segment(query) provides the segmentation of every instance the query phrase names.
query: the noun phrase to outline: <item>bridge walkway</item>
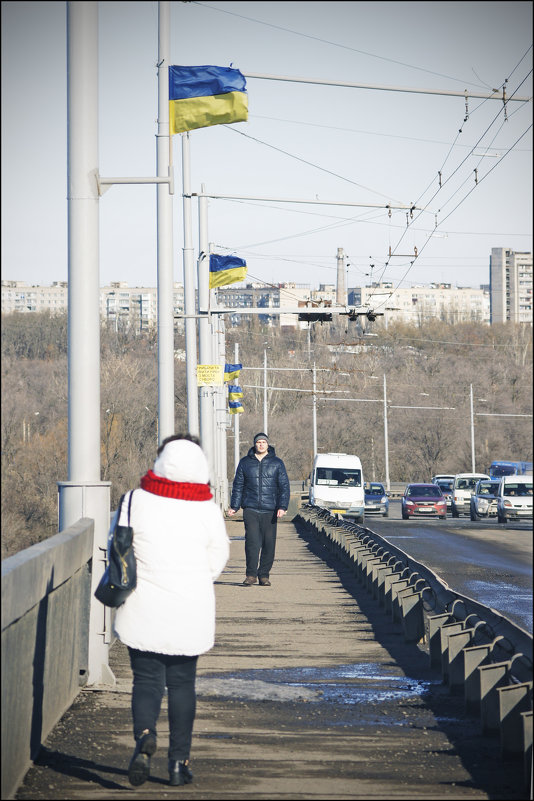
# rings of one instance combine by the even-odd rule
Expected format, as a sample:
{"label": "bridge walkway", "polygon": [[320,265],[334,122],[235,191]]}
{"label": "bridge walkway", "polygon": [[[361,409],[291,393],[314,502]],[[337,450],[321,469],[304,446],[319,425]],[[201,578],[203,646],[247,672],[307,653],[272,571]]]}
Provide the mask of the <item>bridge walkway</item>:
{"label": "bridge walkway", "polygon": [[118,641],[111,647],[110,662],[117,685],[85,688],[49,736],[40,755],[16,793],[16,799],[163,799],[174,797],[223,801],[234,799],[524,799],[520,766],[501,761],[498,740],[481,736],[479,720],[464,716],[463,699],[448,694],[423,647],[405,643],[402,631],[356,581],[349,571],[290,521],[279,524],[276,562],[271,577],[272,587],[244,587],[244,535],[242,521],[233,520],[226,523],[231,542],[231,558],[216,587],[218,610],[217,643],[213,650],[199,659],[197,712],[191,759],[195,782],[186,787],[172,788],[167,784],[166,755],[168,732],[165,701],[159,724],[159,748],[152,760],[151,778],[139,788],[130,787],[126,772],[133,747],[130,710],[131,675],[126,649]]}

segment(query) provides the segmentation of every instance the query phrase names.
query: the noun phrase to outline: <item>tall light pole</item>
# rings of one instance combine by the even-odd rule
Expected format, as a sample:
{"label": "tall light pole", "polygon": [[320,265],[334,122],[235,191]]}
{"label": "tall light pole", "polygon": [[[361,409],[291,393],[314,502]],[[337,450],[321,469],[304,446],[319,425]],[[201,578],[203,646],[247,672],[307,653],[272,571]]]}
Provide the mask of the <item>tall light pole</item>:
{"label": "tall light pole", "polygon": [[[157,282],[158,332],[158,439],[160,443],[167,437],[174,434],[175,425],[174,404],[174,351],[173,268],[173,205],[172,196],[166,183],[157,183]],[[170,2],[158,2],[158,119],[157,142],[157,178],[169,179],[171,166],[170,156],[172,144],[169,128],[169,81],[168,77],[170,60]]]}
{"label": "tall light pole", "polygon": [[474,423],[474,415],[473,392],[473,387],[471,383],[470,388],[470,408],[471,430],[471,453],[472,469],[472,473],[475,473],[475,446]]}
{"label": "tall light pole", "polygon": [[386,376],[384,372],[383,379],[383,395],[384,417],[384,432],[385,454],[385,469],[386,491],[390,490],[389,464],[388,441],[388,430],[387,407]]}

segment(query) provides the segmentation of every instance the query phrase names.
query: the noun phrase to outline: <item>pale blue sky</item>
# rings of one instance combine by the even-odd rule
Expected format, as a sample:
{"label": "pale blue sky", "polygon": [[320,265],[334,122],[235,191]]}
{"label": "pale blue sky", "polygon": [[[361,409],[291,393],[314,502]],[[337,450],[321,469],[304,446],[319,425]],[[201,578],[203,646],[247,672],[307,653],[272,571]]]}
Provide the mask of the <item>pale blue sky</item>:
{"label": "pale blue sky", "polygon": [[[391,280],[398,286],[441,281],[472,287],[489,281],[489,257],[492,246],[532,252],[532,103],[509,103],[506,121],[500,100],[469,100],[467,121],[464,98],[458,98],[248,79],[249,122],[227,127],[216,126],[191,133],[192,189],[199,192],[202,182],[212,193],[351,201],[365,204],[414,203],[426,209],[407,224],[404,211],[388,217],[386,210],[213,200],[209,207],[209,239],[224,251],[246,258],[250,277],[276,283],[290,280],[315,286],[336,281],[336,248],[343,248],[348,258],[348,286],[368,283],[371,263],[373,280]],[[532,96],[532,4],[528,2],[172,2],[171,7],[171,63],[233,65],[243,72],[327,79],[386,86],[481,91],[499,89],[508,78],[507,95]],[[2,277],[42,284],[67,279],[66,122],[66,2],[2,2]],[[155,175],[158,2],[99,2],[99,147],[101,176]],[[144,286],[156,286],[156,189],[152,186],[113,186],[100,200],[101,286],[117,279]],[[182,202],[178,191],[174,200],[175,280],[182,281]],[[181,140],[173,137],[176,186],[181,188]],[[193,210],[197,248],[196,203]]]}

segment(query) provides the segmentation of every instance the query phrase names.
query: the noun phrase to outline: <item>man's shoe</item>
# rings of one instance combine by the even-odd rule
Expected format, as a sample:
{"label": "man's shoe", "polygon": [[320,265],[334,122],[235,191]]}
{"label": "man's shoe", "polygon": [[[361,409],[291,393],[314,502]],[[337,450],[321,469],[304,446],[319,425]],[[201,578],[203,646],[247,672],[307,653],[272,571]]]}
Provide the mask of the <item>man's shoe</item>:
{"label": "man's shoe", "polygon": [[128,769],[128,776],[130,783],[134,786],[140,786],[148,779],[150,771],[150,758],[155,753],[157,746],[156,738],[152,733],[147,733],[141,737],[138,741]]}
{"label": "man's shoe", "polygon": [[268,578],[264,577],[260,577],[259,582],[260,586],[271,586],[271,583]]}
{"label": "man's shoe", "polygon": [[248,576],[248,574],[243,582],[243,586],[250,586],[256,583],[257,583],[257,578],[254,576]]}
{"label": "man's shoe", "polygon": [[169,781],[171,786],[180,786],[191,783],[193,780],[193,775],[189,766],[189,760],[180,761],[176,760],[169,760],[168,764],[169,776]]}

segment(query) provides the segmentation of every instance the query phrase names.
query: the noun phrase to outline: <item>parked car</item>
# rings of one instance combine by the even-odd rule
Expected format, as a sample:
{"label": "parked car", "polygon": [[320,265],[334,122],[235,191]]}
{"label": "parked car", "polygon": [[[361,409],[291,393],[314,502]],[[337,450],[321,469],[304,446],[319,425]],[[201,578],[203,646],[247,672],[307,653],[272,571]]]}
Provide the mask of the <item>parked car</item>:
{"label": "parked car", "polygon": [[497,497],[500,484],[500,480],[488,479],[481,479],[476,484],[474,493],[471,497],[470,502],[470,516],[472,521],[476,521],[483,518],[494,517],[497,515]]}
{"label": "parked car", "polygon": [[505,476],[500,480],[497,498],[497,517],[499,523],[505,523],[511,519],[533,518],[533,480],[531,475],[521,476],[517,475]]}
{"label": "parked car", "polygon": [[447,509],[450,510],[452,505],[452,497],[454,478],[446,479],[442,478],[438,478],[436,481],[432,482],[439,486],[446,500],[447,504]]}
{"label": "parked car", "polygon": [[378,513],[385,517],[387,517],[389,513],[389,499],[382,483],[366,482],[364,487],[365,497],[365,514],[370,514]]}
{"label": "parked car", "polygon": [[462,514],[470,515],[470,502],[471,496],[474,492],[477,482],[482,479],[488,479],[491,477],[484,473],[461,473],[456,475],[454,481],[451,508],[452,517],[457,518]]}
{"label": "parked car", "polygon": [[401,500],[402,519],[405,520],[415,516],[430,516],[445,519],[447,508],[446,501],[439,486],[435,484],[412,483],[414,484],[408,484]]}
{"label": "parked car", "polygon": [[454,481],[455,475],[456,474],[435,474],[431,479],[431,483],[436,483],[441,480],[447,480]]}

